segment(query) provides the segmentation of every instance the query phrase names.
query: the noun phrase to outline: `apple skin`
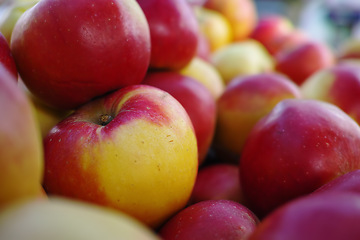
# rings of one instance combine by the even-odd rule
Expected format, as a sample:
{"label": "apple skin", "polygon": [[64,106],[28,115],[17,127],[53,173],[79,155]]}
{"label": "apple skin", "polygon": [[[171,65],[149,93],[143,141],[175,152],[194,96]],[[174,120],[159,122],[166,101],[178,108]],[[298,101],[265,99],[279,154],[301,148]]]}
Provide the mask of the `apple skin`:
{"label": "apple skin", "polygon": [[360,124],[360,71],[359,67],[346,64],[337,64],[335,66],[321,70],[317,72],[304,81],[300,87],[302,94],[304,98],[315,99],[329,102],[336,105],[344,111]]}
{"label": "apple skin", "polygon": [[17,82],[18,74],[15,62],[8,43],[3,34],[0,31],[0,63],[8,70],[11,75],[12,73],[13,78]]}
{"label": "apple skin", "polygon": [[275,57],[275,71],[282,73],[286,75],[292,80],[300,86],[306,79],[319,70],[333,66],[335,63],[335,56],[332,50],[324,43],[320,42],[316,42],[308,40],[308,41],[302,43],[293,48],[287,49],[278,53]]}
{"label": "apple skin", "polygon": [[342,239],[353,240],[359,239],[360,231],[358,224],[360,220],[360,194],[340,192],[333,193],[324,193],[302,197],[294,200],[276,210],[262,221],[247,240],[275,240],[282,239],[301,240],[305,239],[310,240],[317,240],[321,239],[334,240]]}
{"label": "apple skin", "polygon": [[[217,101],[217,126],[213,145],[217,145],[217,149],[223,149],[239,156],[241,153],[246,140],[251,130],[258,121],[272,110],[275,105],[283,99],[292,98],[301,98],[300,88],[285,76],[277,73],[271,72],[238,77],[233,79],[227,86],[222,94]],[[235,158],[237,164],[240,158]]]}
{"label": "apple skin", "polygon": [[220,74],[216,68],[210,63],[206,61],[199,57],[194,57],[190,63],[179,71],[182,74],[191,77],[196,80],[203,84],[211,93],[215,99],[218,99],[222,94],[225,89],[225,84]]}
{"label": "apple skin", "polygon": [[161,240],[152,230],[133,218],[125,214],[94,205],[59,197],[51,197],[48,199],[38,199],[30,201],[24,201],[18,202],[4,209],[0,214],[0,239],[26,239],[31,240],[48,239],[59,240],[63,239],[74,240],[86,239],[90,240],[101,239],[116,240],[114,239],[131,240],[135,239],[142,240]]}
{"label": "apple skin", "polygon": [[20,16],[14,28],[10,45],[20,76],[30,91],[37,97],[51,106],[61,109],[73,109],[96,97],[125,86],[140,83],[147,71],[150,59],[150,37],[149,28],[145,17],[141,9],[135,0],[123,1],[67,0],[63,1],[53,0],[43,0]]}
{"label": "apple skin", "polygon": [[169,93],[177,100],[178,100],[185,109],[189,116],[192,122],[197,140],[198,150],[198,160],[200,166],[204,161],[213,139],[216,125],[216,102],[208,89],[196,80],[192,78],[173,71],[166,72],[149,72],[143,80],[142,84],[153,86],[163,90]]}
{"label": "apple skin", "polygon": [[264,46],[269,52],[273,56],[276,52],[276,43],[279,38],[293,31],[294,27],[291,21],[287,17],[280,15],[274,14],[269,15],[265,15],[259,18],[258,22],[251,33],[249,37],[258,41],[264,45]]}
{"label": "apple skin", "polygon": [[191,197],[189,204],[194,204],[202,201],[211,200],[230,200],[241,203],[243,202],[243,198],[242,194],[241,187],[239,180],[239,170],[238,166],[234,164],[224,163],[216,163],[209,165],[205,166],[199,169],[197,177],[193,191]]}
{"label": "apple skin", "polygon": [[323,185],[314,191],[312,194],[327,192],[339,191],[343,192],[352,192],[360,194],[360,169],[356,169],[338,177],[334,179]]}
{"label": "apple skin", "polygon": [[[44,188],[49,195],[59,195],[94,203],[122,211],[138,219],[149,226],[156,227],[177,211],[186,205],[195,182],[198,169],[198,160],[196,138],[190,118],[179,102],[166,92],[150,86],[142,85],[133,85],[121,89],[90,102],[77,110],[54,127],[44,140],[45,156],[45,165]],[[111,120],[108,124],[106,120]]]}
{"label": "apple skin", "polygon": [[339,176],[356,169],[360,168],[360,126],[336,105],[316,100],[294,99],[285,99],[278,103],[271,112],[256,123],[248,137],[240,159],[240,177],[246,204],[258,217],[262,218],[281,205],[295,198],[312,192],[324,184]]}
{"label": "apple skin", "polygon": [[206,0],[203,6],[206,8],[214,10],[219,12],[224,15],[229,22],[231,26],[233,34],[233,41],[239,41],[246,40],[249,36],[255,27],[258,19],[257,10],[256,11],[255,1],[251,0]]}
{"label": "apple skin", "polygon": [[198,24],[193,9],[186,0],[169,1],[167,0],[137,0],[145,15],[149,25],[151,38],[151,53],[150,68],[161,69],[179,69],[187,65],[196,54],[197,53],[198,37]]}
{"label": "apple skin", "polygon": [[3,113],[3,120],[0,124],[0,209],[16,200],[35,197],[39,195],[43,174],[43,166],[44,164],[42,143],[38,126],[33,114],[33,108],[30,101],[25,94],[17,85],[16,80],[2,64],[0,64],[0,108]]}
{"label": "apple skin", "polygon": [[215,51],[212,55],[211,63],[213,64],[220,74],[226,86],[233,78],[240,76],[257,74],[259,73],[272,72],[274,69],[274,61],[273,57],[269,54],[265,47],[259,42],[253,39],[249,39],[242,41],[238,42],[234,42]]}
{"label": "apple skin", "polygon": [[185,240],[191,239],[206,240],[231,239],[246,239],[246,237],[254,231],[258,223],[257,217],[248,209],[244,206],[236,202],[229,200],[207,200],[191,205],[179,212],[174,216],[160,229],[159,234],[162,239],[166,240],[170,239]]}

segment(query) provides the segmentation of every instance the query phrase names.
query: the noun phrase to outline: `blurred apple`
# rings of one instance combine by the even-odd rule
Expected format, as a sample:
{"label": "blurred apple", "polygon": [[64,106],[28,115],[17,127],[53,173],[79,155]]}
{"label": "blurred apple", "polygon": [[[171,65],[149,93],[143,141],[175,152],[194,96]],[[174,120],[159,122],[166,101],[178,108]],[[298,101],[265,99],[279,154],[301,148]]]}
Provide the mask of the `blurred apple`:
{"label": "blurred apple", "polygon": [[300,85],[309,77],[317,71],[333,66],[335,63],[335,55],[330,47],[325,44],[326,43],[310,41],[310,40],[300,44],[295,47],[281,51],[275,56],[275,70],[286,75],[297,84]]}
{"label": "blurred apple", "polygon": [[18,74],[14,59],[11,52],[9,45],[7,41],[1,32],[0,33],[0,63],[1,63],[3,67],[5,67],[10,74],[12,74],[14,80],[17,81]]}
{"label": "blurred apple", "polygon": [[210,49],[212,52],[232,42],[233,38],[232,31],[229,21],[219,12],[202,7],[197,7],[195,11],[200,30],[206,37],[209,41]]}
{"label": "blurred apple", "polygon": [[239,170],[238,166],[234,164],[222,163],[217,163],[202,167],[199,170],[193,191],[190,200],[189,204],[194,204],[202,201],[211,200],[230,200],[241,203],[243,202],[243,198],[239,178]]}
{"label": "blurred apple", "polygon": [[151,38],[151,55],[150,66],[151,68],[172,69],[178,69],[183,67],[188,64],[197,53],[198,35],[198,23],[193,9],[186,0],[178,0],[174,1],[162,0],[137,0],[137,1],[145,14],[149,25]]}
{"label": "blurred apple", "polygon": [[[227,86],[223,93],[217,101],[217,125],[214,143],[220,148],[231,152],[240,156],[246,140],[251,130],[258,121],[272,110],[275,105],[283,99],[292,98],[301,98],[300,88],[286,77],[276,73],[264,73],[262,74],[256,74],[234,78]],[[237,163],[240,159],[236,158]]]}
{"label": "blurred apple", "polygon": [[337,53],[337,58],[338,60],[351,59],[359,59],[360,57],[360,39],[352,37],[351,38],[344,40],[346,41],[341,42],[340,47],[339,45],[336,55]]}
{"label": "blurred apple", "polygon": [[198,57],[196,57],[192,59],[192,60],[189,64],[180,70],[180,73],[187,76],[191,77],[196,80],[197,80],[205,86],[211,93],[215,99],[219,98],[223,92],[225,88],[225,85],[223,80],[219,72],[218,71],[212,64],[205,61]]}
{"label": "blurred apple", "polygon": [[198,42],[196,54],[193,58],[193,59],[197,57],[198,57],[204,60],[205,61],[210,62],[211,60],[211,55],[212,53],[210,48],[210,44],[208,40],[205,35],[201,32],[199,30],[198,35]]}
{"label": "blurred apple", "polygon": [[321,70],[317,72],[304,81],[300,88],[304,97],[305,98],[322,100],[338,106],[360,124],[360,68],[355,66],[343,65],[335,65],[335,66]]}
{"label": "blurred apple", "polygon": [[212,58],[212,63],[219,72],[223,79],[226,86],[232,79],[241,75],[250,75],[259,73],[268,72],[272,71],[274,67],[274,62],[272,57],[265,48],[262,44],[255,40],[251,39],[248,39],[243,41],[230,44],[214,52]]}
{"label": "blurred apple", "polygon": [[277,37],[272,41],[271,48],[271,53],[275,58],[277,54],[278,54],[282,52],[288,51],[293,48],[297,47],[297,46],[305,43],[310,40],[310,36],[303,30],[294,28],[292,31],[281,35]]}
{"label": "blurred apple", "polygon": [[170,72],[149,72],[144,79],[142,83],[144,84],[153,86],[163,90],[169,93],[177,100],[178,100],[185,109],[191,119],[194,129],[196,137],[198,149],[198,161],[200,166],[204,161],[213,139],[216,123],[216,102],[208,89],[202,84],[192,78],[176,72],[168,71]]}
{"label": "blurred apple", "polygon": [[14,28],[11,41],[11,48],[20,76],[28,88],[35,96],[51,106],[63,109],[73,109],[96,97],[125,86],[140,83],[147,71],[150,58],[150,37],[148,24],[141,9],[135,0],[98,1],[90,0],[42,0],[37,4],[27,11],[20,17]]}
{"label": "blurred apple", "polygon": [[94,100],[79,108],[72,114],[59,123],[52,129],[44,140],[45,156],[45,167],[44,188],[49,195],[59,195],[82,200],[113,208],[124,212],[138,219],[149,226],[154,227],[158,226],[170,216],[185,206],[189,198],[195,182],[198,169],[198,160],[196,138],[191,121],[185,110],[178,101],[165,91],[147,85],[134,85],[126,87]]}
{"label": "blurred apple", "polygon": [[210,9],[217,11],[224,15],[229,22],[231,26],[233,34],[233,41],[239,41],[246,40],[249,36],[253,30],[257,22],[257,11],[254,0],[206,0],[203,6]]}
{"label": "blurred apple", "polygon": [[290,202],[276,210],[262,221],[249,237],[248,240],[276,240],[280,239],[303,240],[317,240],[321,239],[334,240],[342,239],[353,240],[359,239],[360,231],[358,224],[360,220],[360,198],[359,194],[343,193],[328,194],[319,194],[303,197]]}
{"label": "blurred apple", "polygon": [[243,193],[248,207],[260,218],[264,217],[276,208],[293,199],[310,193],[331,180],[353,170],[360,168],[360,126],[336,105],[316,100],[294,99],[285,99],[276,105],[270,113],[257,122],[248,137],[240,159],[240,175]]}
{"label": "blurred apple", "polygon": [[2,208],[6,205],[16,200],[26,198],[35,197],[39,195],[43,173],[43,148],[39,129],[33,114],[33,109],[30,101],[22,90],[18,87],[15,79],[1,63],[0,65],[0,109],[3,114],[3,120],[0,124],[0,207]]}
{"label": "blurred apple", "polygon": [[16,239],[39,240],[44,239],[61,240],[65,239],[70,240],[89,240],[102,239],[113,240],[117,239],[128,240],[159,240],[160,238],[150,229],[128,215],[93,205],[58,197],[47,200],[38,199],[33,201],[27,201],[14,204],[3,210],[0,214],[0,239]]}
{"label": "blurred apple", "polygon": [[173,239],[182,240],[194,239],[201,240],[237,239],[244,240],[255,230],[258,220],[256,216],[248,209],[242,205],[236,202],[228,200],[207,200],[191,205],[179,212],[174,216],[160,229],[159,234],[162,239],[167,240]]}
{"label": "blurred apple", "polygon": [[294,26],[290,19],[282,15],[276,14],[272,14],[268,15],[264,15],[260,17],[256,25],[251,33],[249,37],[258,41],[266,48],[271,55],[274,55],[276,51],[276,41],[280,38],[294,30]]}
{"label": "blurred apple", "polygon": [[3,10],[0,15],[0,32],[3,34],[9,44],[11,41],[11,37],[13,29],[17,21],[22,14],[27,10],[35,5],[40,0],[15,0],[10,4],[4,7],[7,8]]}

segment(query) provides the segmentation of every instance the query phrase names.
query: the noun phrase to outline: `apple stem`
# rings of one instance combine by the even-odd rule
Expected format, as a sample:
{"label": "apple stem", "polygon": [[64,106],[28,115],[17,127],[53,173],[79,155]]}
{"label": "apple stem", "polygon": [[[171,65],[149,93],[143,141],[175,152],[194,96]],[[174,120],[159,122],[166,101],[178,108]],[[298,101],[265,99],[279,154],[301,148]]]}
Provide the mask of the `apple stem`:
{"label": "apple stem", "polygon": [[101,116],[100,114],[99,121],[100,125],[104,126],[111,122],[111,121],[113,118],[111,115],[107,114],[102,114]]}

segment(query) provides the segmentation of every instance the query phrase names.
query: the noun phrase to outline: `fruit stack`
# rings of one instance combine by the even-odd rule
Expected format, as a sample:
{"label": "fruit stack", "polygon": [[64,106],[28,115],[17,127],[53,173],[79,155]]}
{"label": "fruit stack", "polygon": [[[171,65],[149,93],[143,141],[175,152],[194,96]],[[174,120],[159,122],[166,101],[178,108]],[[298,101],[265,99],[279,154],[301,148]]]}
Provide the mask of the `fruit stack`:
{"label": "fruit stack", "polygon": [[357,39],[350,39],[339,50],[314,40],[286,17],[278,14],[259,16],[253,0],[39,0],[31,1],[17,0],[1,5],[0,32],[0,110],[4,113],[0,128],[0,239],[207,239],[360,239],[360,231],[357,224],[360,218],[360,69]]}

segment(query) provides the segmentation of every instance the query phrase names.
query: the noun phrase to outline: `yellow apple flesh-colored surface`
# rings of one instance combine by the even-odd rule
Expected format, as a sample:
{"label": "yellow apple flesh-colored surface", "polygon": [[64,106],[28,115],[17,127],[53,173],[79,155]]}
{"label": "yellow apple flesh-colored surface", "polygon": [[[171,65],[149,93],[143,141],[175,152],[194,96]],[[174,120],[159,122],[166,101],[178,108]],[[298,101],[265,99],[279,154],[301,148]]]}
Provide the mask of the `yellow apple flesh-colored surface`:
{"label": "yellow apple flesh-colored surface", "polygon": [[232,42],[233,37],[232,34],[232,30],[230,25],[227,19],[219,12],[201,7],[195,8],[196,15],[199,25],[200,30],[205,36],[208,40],[210,47],[210,49],[212,52]]}
{"label": "yellow apple flesh-colored surface", "polygon": [[0,108],[2,112],[2,120],[0,124],[0,208],[18,199],[33,197],[38,196],[41,190],[41,183],[43,175],[43,150],[42,143],[38,126],[33,114],[34,109],[30,101],[25,94],[17,85],[16,81],[9,74],[0,64]]}
{"label": "yellow apple flesh-colored surface", "polygon": [[234,78],[238,76],[245,75],[249,75],[272,71],[274,68],[274,61],[272,56],[268,52],[262,44],[255,40],[249,39],[240,42],[236,42],[228,45],[214,52],[212,58],[212,63],[218,71],[222,77],[226,85]]}
{"label": "yellow apple flesh-colored surface", "polygon": [[316,99],[329,102],[329,91],[332,86],[334,81],[335,81],[335,75],[333,74],[329,71],[325,69],[317,72],[308,78],[300,87],[300,89],[304,98],[312,99]]}
{"label": "yellow apple flesh-colored surface", "polygon": [[41,240],[45,239],[58,240],[96,240],[100,239],[113,240],[157,240],[159,238],[153,231],[129,216],[122,213],[113,211],[89,204],[68,199],[56,197],[52,197],[47,200],[39,199],[31,201],[22,201],[14,204],[3,210],[0,214],[0,239],[13,240],[20,240],[24,239],[31,240]]}
{"label": "yellow apple flesh-colored surface", "polygon": [[218,71],[212,64],[205,61],[198,57],[195,57],[187,66],[180,70],[180,73],[193,78],[203,84],[211,93],[214,97],[216,99],[222,94],[225,88],[225,85],[223,80],[219,72]]}
{"label": "yellow apple flesh-colored surface", "polygon": [[[174,213],[186,205],[194,185],[198,167],[198,157],[196,137],[191,121],[185,110],[178,101],[166,92],[154,87],[143,85],[135,85],[130,87],[121,89],[112,94],[89,103],[76,111],[53,128],[45,139],[45,171],[44,188],[50,194],[56,194],[76,198],[106,206],[126,212],[148,225],[154,227],[158,226]],[[104,114],[109,114],[114,117],[107,125],[103,126],[96,121]]]}

